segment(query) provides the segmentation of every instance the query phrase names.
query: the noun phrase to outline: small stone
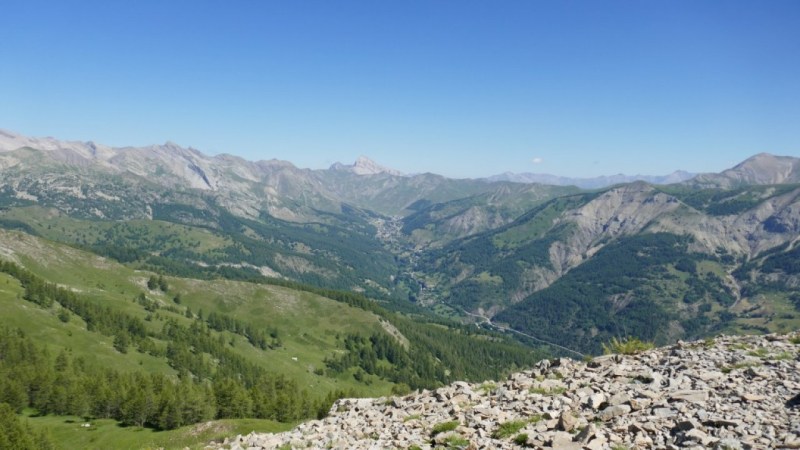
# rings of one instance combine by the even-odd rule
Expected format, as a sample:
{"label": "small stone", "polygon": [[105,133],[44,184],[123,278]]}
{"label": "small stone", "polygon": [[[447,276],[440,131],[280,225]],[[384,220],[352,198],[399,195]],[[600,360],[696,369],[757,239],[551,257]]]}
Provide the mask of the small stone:
{"label": "small stone", "polygon": [[767,397],[759,395],[744,393],[746,394],[742,394],[741,398],[746,401],[749,402],[756,402],[765,400]]}
{"label": "small stone", "polygon": [[703,371],[696,374],[697,378],[703,381],[708,381],[721,379],[725,377],[724,373],[717,371]]}
{"label": "small stone", "polygon": [[703,421],[703,425],[711,427],[722,428],[728,427],[732,427],[736,428],[740,426],[742,422],[718,418],[714,418],[716,419],[711,419]]}
{"label": "small stone", "polygon": [[560,431],[555,433],[555,434],[551,440],[550,445],[554,450],[580,450],[582,446],[581,444],[573,441],[573,436],[569,433]]}
{"label": "small stone", "polygon": [[620,405],[630,402],[630,395],[623,393],[619,393],[610,397],[607,402],[609,406],[613,406]]}
{"label": "small stone", "polygon": [[589,424],[580,431],[573,439],[573,441],[585,444],[591,440],[595,437],[596,429],[594,424]]}
{"label": "small stone", "polygon": [[588,366],[593,368],[606,367],[611,365],[618,361],[618,355],[601,355],[603,356],[598,356],[592,359],[588,364]]}
{"label": "small stone", "polygon": [[702,390],[685,390],[681,391],[677,391],[669,395],[669,401],[681,401],[695,403],[702,403],[708,400],[709,395],[708,391]]}
{"label": "small stone", "polygon": [[595,410],[598,410],[601,406],[606,400],[606,396],[602,393],[597,393],[590,396],[588,400],[590,407]]}
{"label": "small stone", "polygon": [[606,445],[604,445],[608,442],[604,439],[603,440],[599,439],[594,439],[584,446],[583,448],[587,450],[602,450],[606,448]]}
{"label": "small stone", "polygon": [[633,443],[637,448],[651,448],[654,440],[645,434],[641,433],[637,433],[634,438]]}
{"label": "small stone", "polygon": [[642,410],[650,406],[652,402],[650,399],[639,398],[631,399],[629,403],[633,411],[637,411]]}
{"label": "small stone", "polygon": [[564,411],[560,416],[558,426],[561,430],[568,432],[572,431],[574,429],[577,422],[577,418],[573,415],[572,411]]}
{"label": "small stone", "polygon": [[701,425],[692,420],[686,420],[682,421],[676,423],[672,430],[673,433],[676,433],[680,431],[688,431],[694,429],[698,429]]}
{"label": "small stone", "polygon": [[670,408],[665,408],[661,407],[663,408],[654,408],[651,414],[659,418],[667,418],[676,416],[678,413],[674,409]]}
{"label": "small stone", "polygon": [[662,395],[656,392],[646,389],[637,390],[637,393],[643,397],[645,397],[654,400],[660,399]]}
{"label": "small stone", "polygon": [[627,414],[631,411],[631,407],[627,405],[616,405],[614,406],[610,406],[604,409],[598,416],[601,420],[606,421],[611,420],[612,418]]}
{"label": "small stone", "polygon": [[729,438],[721,439],[714,447],[715,450],[742,450],[743,447],[740,441],[735,439]]}
{"label": "small stone", "polygon": [[753,378],[768,378],[769,376],[768,372],[765,371],[755,367],[749,367],[745,372],[746,375]]}

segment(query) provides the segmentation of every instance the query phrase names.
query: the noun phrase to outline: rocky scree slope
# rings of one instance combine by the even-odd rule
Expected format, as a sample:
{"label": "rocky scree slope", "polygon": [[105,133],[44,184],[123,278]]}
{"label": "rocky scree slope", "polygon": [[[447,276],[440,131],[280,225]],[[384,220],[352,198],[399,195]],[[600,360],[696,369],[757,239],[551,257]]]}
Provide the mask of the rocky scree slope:
{"label": "rocky scree slope", "polygon": [[677,344],[634,355],[607,355],[585,362],[563,359],[541,361],[534,369],[511,375],[506,381],[477,384],[458,382],[435,391],[425,391],[402,397],[370,399],[343,399],[334,404],[327,419],[305,423],[287,433],[241,435],[211,447],[237,449],[308,448],[365,449],[400,448],[542,448],[565,449],[702,448],[735,449],[800,448],[800,335],[724,336],[711,340]]}

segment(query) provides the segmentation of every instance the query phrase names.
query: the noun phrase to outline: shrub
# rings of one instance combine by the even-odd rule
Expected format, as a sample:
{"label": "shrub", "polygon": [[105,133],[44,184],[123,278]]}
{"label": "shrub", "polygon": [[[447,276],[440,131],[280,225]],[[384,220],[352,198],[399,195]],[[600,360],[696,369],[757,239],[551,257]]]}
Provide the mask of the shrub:
{"label": "shrub", "polygon": [[407,395],[411,392],[411,388],[405,383],[398,383],[393,386],[391,390],[392,395],[401,396]]}
{"label": "shrub", "polygon": [[497,388],[497,385],[493,382],[484,382],[479,388],[484,394],[488,394],[489,393]]}

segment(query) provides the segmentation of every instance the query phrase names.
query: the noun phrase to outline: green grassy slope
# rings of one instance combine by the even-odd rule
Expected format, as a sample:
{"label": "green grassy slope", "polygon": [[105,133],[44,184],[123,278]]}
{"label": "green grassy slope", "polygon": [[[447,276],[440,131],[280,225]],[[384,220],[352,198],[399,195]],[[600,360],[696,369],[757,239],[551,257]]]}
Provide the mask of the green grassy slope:
{"label": "green grassy slope", "polygon": [[[332,379],[314,374],[314,369],[324,368],[324,359],[337,351],[336,334],[355,333],[370,334],[382,330],[378,317],[371,313],[313,294],[280,287],[224,280],[195,280],[166,277],[170,286],[168,293],[147,289],[146,282],[151,273],[135,270],[102,257],[17,232],[0,231],[0,240],[6,252],[31,271],[50,281],[73,289],[86,299],[143,319],[149,330],[159,331],[168,318],[188,326],[194,320],[173,312],[161,310],[153,314],[134,301],[137,295],[145,293],[148,299],[183,311],[187,308],[196,314],[222,313],[257,327],[277,329],[283,344],[278,350],[263,351],[250,345],[244,337],[225,332],[226,338],[234,342],[232,350],[268,369],[287,374],[305,386],[312,387],[323,395],[332,389],[355,389],[367,395],[381,395],[390,391],[390,383],[377,381],[369,387],[350,378]],[[56,317],[57,309],[43,310],[30,303],[20,299],[21,289],[18,282],[3,274],[8,291],[0,291],[0,300],[8,312],[0,318],[0,323],[20,327],[31,332],[32,337],[54,347],[69,347],[76,355],[94,359],[101,365],[141,366],[146,369],[171,372],[166,363],[148,355],[139,353],[131,357],[119,355],[111,345],[113,338],[86,331],[81,319],[73,315],[69,323],[64,324]],[[181,304],[176,306],[172,298],[180,292]]]}
{"label": "green grassy slope", "polygon": [[248,279],[265,276],[285,278],[318,286],[341,289],[359,289],[371,295],[388,296],[391,277],[397,271],[393,258],[375,239],[375,230],[358,214],[336,216],[337,225],[318,223],[292,223],[265,216],[257,220],[237,217],[210,201],[203,208],[167,203],[154,205],[153,220],[142,219],[119,221],[70,216],[56,209],[37,206],[13,206],[0,209],[0,227],[21,230],[56,241],[80,247],[140,267],[186,277],[213,278],[222,275],[229,278]]}
{"label": "green grassy slope", "polygon": [[[335,392],[376,397],[413,386],[430,387],[457,379],[494,378],[509,370],[522,368],[536,360],[538,355],[502,337],[440,321],[436,324],[423,317],[411,318],[383,310],[377,303],[345,293],[330,292],[338,301],[322,296],[309,287],[303,289],[223,279],[203,280],[162,276],[160,283],[152,283],[156,275],[94,254],[19,231],[0,229],[0,260],[9,262],[0,274],[0,327],[22,330],[32,343],[46,350],[51,357],[66,355],[70,360],[94,369],[113,368],[116,372],[158,374],[177,381],[179,368],[169,349],[176,344],[167,329],[200,329],[228,355],[224,359],[239,358],[240,363],[286,377],[315,402],[321,402]],[[30,418],[31,426],[52,428],[51,433],[68,448],[102,448],[114,439],[132,447],[183,445],[192,439],[206,440],[210,437],[191,427],[157,433],[149,429],[118,427],[112,419],[93,419],[101,431],[94,432],[75,426],[75,418],[48,415]],[[59,297],[68,296],[141,324],[146,337],[132,335],[126,351],[119,350],[118,331],[112,332]],[[217,383],[213,375],[228,367],[219,358],[225,354],[188,347],[209,369],[203,376],[188,366],[197,383]],[[268,428],[282,425],[238,419],[219,429],[219,434],[227,434],[251,423]],[[36,298],[36,285],[46,282],[49,302]],[[251,340],[255,332],[267,337],[262,347]],[[345,346],[353,339],[361,340],[358,348],[348,350]],[[216,329],[214,323],[227,324]]]}
{"label": "green grassy slope", "polygon": [[[203,449],[210,441],[219,441],[240,434],[246,434],[253,431],[264,432],[279,432],[291,429],[296,424],[282,423],[260,419],[229,419],[206,422],[167,431],[160,431],[144,428],[120,426],[117,422],[109,419],[91,420],[87,422],[84,418],[73,416],[38,416],[28,411],[25,419],[31,427],[44,431],[58,448],[67,449],[101,450],[108,449],[128,450],[151,449]],[[84,423],[89,423],[90,427],[81,427]]]}

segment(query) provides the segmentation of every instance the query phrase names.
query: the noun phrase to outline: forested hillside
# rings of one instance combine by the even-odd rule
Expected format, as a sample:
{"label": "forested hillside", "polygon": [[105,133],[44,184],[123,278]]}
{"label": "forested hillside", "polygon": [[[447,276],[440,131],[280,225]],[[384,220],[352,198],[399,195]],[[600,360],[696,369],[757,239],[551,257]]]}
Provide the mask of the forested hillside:
{"label": "forested hillside", "polygon": [[658,186],[636,183],[598,192],[582,193],[553,199],[531,209],[508,225],[451,242],[440,249],[420,253],[415,274],[424,287],[418,295],[425,302],[443,301],[455,312],[466,310],[480,313],[521,332],[590,353],[599,352],[601,343],[612,337],[631,335],[661,343],[712,335],[719,332],[787,332],[800,325],[800,312],[792,295],[798,279],[793,257],[800,232],[800,188],[795,184],[700,189],[686,185]]}
{"label": "forested hillside", "polygon": [[167,430],[210,420],[259,418],[288,423],[324,415],[334,399],[344,396],[378,395],[439,386],[454,380],[491,378],[531,364],[542,355],[498,335],[422,315],[408,317],[389,311],[359,294],[321,289],[280,280],[252,282],[179,278],[131,269],[104,258],[15,231],[0,231],[4,250],[0,271],[0,302],[5,313],[0,318],[0,373],[2,398],[18,412],[31,409],[42,415],[62,415],[115,420],[124,425]]}

